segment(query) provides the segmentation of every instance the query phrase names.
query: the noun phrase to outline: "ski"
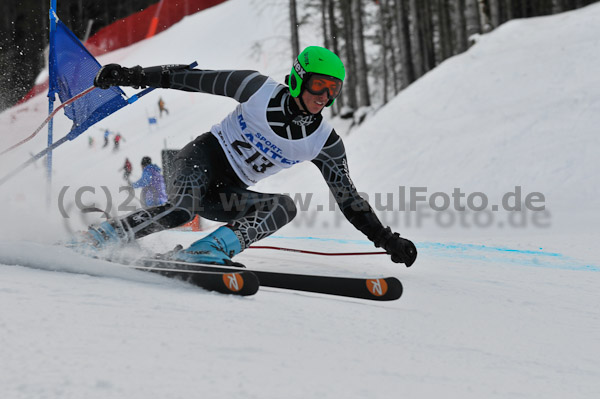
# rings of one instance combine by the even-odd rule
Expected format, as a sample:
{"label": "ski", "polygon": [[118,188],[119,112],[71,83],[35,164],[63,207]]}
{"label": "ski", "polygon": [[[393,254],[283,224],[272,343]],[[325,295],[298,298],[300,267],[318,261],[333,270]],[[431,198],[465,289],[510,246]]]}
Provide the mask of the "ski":
{"label": "ski", "polygon": [[134,269],[147,271],[155,273],[171,278],[181,279],[182,280],[209,291],[213,291],[226,294],[245,296],[254,295],[258,290],[260,285],[257,276],[253,272],[236,269],[238,270],[214,272],[206,270],[188,270],[170,267],[153,267],[133,265]]}
{"label": "ski", "polygon": [[255,275],[262,286],[284,289],[332,295],[379,301],[388,301],[395,300],[401,297],[403,290],[401,282],[396,277],[376,278],[363,278],[311,275],[286,273],[248,269],[240,269],[240,263],[237,267],[217,265],[192,263],[160,259],[144,258],[136,263],[152,270],[163,269],[167,271],[177,269],[177,273],[191,273],[200,271],[214,273],[240,273],[249,272]]}

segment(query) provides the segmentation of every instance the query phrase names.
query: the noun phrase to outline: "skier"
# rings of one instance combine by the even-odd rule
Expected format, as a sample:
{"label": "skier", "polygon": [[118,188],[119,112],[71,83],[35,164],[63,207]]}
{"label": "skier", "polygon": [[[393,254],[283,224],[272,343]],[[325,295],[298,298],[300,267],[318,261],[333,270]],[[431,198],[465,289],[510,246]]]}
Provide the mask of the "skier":
{"label": "skier", "polygon": [[119,149],[120,143],[122,141],[126,141],[120,133],[117,133],[114,138],[113,140],[114,142],[114,146],[113,150],[116,151]]}
{"label": "skier", "polygon": [[129,176],[131,175],[132,169],[132,165],[128,158],[126,158],[124,165],[120,170],[124,170],[123,177],[125,181],[129,182]]}
{"label": "skier", "polygon": [[338,56],[323,47],[312,46],[303,50],[294,62],[285,86],[255,71],[242,70],[230,71],[196,70],[184,65],[168,65],[143,68],[139,66],[128,68],[115,64],[109,64],[101,68],[94,80],[95,86],[106,89],[112,86],[155,87],[207,93],[231,97],[239,102],[235,110],[222,121],[184,147],[175,157],[173,178],[169,180],[169,201],[163,205],[136,211],[124,217],[90,226],[86,234],[88,244],[98,249],[113,244],[120,244],[187,223],[196,215],[228,223],[207,236],[172,254],[172,259],[202,263],[229,264],[231,258],[255,242],[270,235],[291,221],[297,213],[293,200],[285,195],[254,192],[247,189],[262,179],[303,161],[312,161],[320,170],[345,217],[377,246],[386,250],[393,262],[412,265],[418,253],[413,243],[383,226],[367,202],[358,193],[349,176],[343,141],[321,115],[323,108],[331,105],[340,93],[346,70]]}
{"label": "skier", "polygon": [[141,178],[130,185],[134,188],[142,188],[141,198],[143,198],[145,205],[148,207],[163,205],[167,202],[167,197],[164,179],[158,166],[152,163],[151,158],[147,156],[142,158],[141,163],[143,170]]}
{"label": "skier", "polygon": [[163,112],[166,112],[167,115],[169,115],[169,112],[167,108],[166,110],[165,104],[162,98],[163,97],[161,97],[158,102],[159,112],[159,117],[162,117]]}
{"label": "skier", "polygon": [[109,142],[109,137],[111,133],[107,128],[104,133],[104,143],[103,148],[108,146]]}

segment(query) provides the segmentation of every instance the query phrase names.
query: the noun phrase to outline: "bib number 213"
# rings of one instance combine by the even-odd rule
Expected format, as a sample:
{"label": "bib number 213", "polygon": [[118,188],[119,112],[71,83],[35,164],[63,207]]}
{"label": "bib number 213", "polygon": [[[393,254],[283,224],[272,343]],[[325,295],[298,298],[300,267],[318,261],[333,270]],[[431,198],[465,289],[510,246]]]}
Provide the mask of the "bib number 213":
{"label": "bib number 213", "polygon": [[253,148],[249,143],[237,140],[232,143],[232,146],[239,155],[242,156],[247,164],[252,165],[253,170],[258,173],[263,173],[270,167],[275,166],[258,151]]}

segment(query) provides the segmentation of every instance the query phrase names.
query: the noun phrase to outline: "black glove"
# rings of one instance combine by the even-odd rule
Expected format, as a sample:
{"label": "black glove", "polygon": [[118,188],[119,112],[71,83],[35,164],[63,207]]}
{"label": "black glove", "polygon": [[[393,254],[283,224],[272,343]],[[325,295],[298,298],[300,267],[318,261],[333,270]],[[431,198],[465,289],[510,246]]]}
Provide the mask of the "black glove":
{"label": "black glove", "polygon": [[396,263],[404,263],[408,268],[415,262],[417,255],[417,250],[414,244],[409,240],[403,238],[397,233],[392,233],[390,228],[388,227],[380,232],[374,241],[376,246],[384,249],[387,253],[391,255],[391,260]]}
{"label": "black glove", "polygon": [[98,87],[102,89],[107,89],[112,86],[131,86],[135,88],[146,88],[144,71],[141,66],[137,66],[130,68],[126,68],[116,64],[107,64],[100,69],[94,79],[94,86]]}

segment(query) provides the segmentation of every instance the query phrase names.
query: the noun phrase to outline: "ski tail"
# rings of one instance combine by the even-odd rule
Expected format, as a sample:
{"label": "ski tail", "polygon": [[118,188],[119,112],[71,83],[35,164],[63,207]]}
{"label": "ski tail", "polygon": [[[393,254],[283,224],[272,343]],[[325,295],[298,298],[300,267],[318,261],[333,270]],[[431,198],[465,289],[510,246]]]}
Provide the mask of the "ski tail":
{"label": "ski tail", "polygon": [[244,271],[218,272],[202,270],[186,270],[174,268],[149,267],[139,266],[135,266],[136,269],[150,271],[167,277],[180,279],[194,285],[209,291],[213,291],[225,294],[244,296],[250,296],[255,294],[259,289],[260,285],[258,277],[253,273],[249,271]]}

